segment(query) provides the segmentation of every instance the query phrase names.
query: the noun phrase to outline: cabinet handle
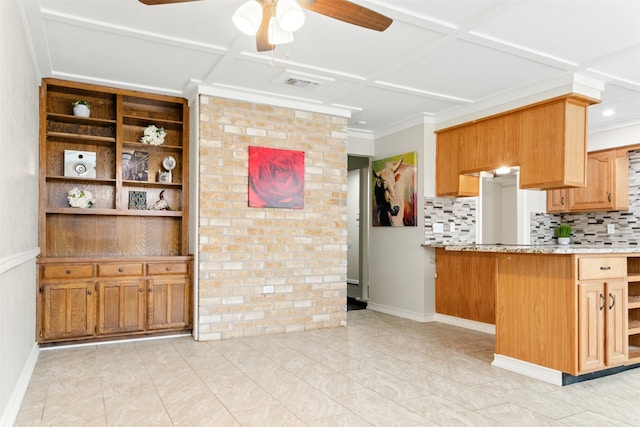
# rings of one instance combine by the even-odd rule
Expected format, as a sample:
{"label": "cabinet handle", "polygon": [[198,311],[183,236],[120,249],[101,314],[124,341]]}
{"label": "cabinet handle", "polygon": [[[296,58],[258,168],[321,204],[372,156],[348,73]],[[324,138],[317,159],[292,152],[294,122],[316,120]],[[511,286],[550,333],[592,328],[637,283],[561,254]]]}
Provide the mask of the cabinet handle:
{"label": "cabinet handle", "polygon": [[67,275],[71,274],[72,271],[69,269],[67,269],[66,272]]}
{"label": "cabinet handle", "polygon": [[139,288],[139,292],[142,293],[144,292],[144,289],[143,288]]}
{"label": "cabinet handle", "polygon": [[90,290],[88,290],[87,293],[88,295],[92,295],[92,291]]}
{"label": "cabinet handle", "polygon": [[148,290],[149,293],[153,292],[153,290],[154,289],[150,288]]}
{"label": "cabinet handle", "polygon": [[166,271],[169,272],[171,271],[171,267],[166,267]]}
{"label": "cabinet handle", "polygon": [[602,266],[601,265],[600,270],[611,270],[611,266]]}
{"label": "cabinet handle", "polygon": [[607,194],[608,202],[611,202],[611,192],[610,192],[608,193]]}
{"label": "cabinet handle", "polygon": [[606,300],[603,294],[599,294],[601,301],[601,307],[600,305],[599,310],[603,310],[606,304]]}
{"label": "cabinet handle", "polygon": [[610,303],[609,307],[610,311],[614,306],[616,301],[615,300],[615,296],[611,293],[609,293],[609,297],[611,301],[611,305]]}
{"label": "cabinet handle", "polygon": [[563,195],[561,198],[561,205],[564,205],[565,203],[565,198]]}
{"label": "cabinet handle", "polygon": [[121,274],[124,270],[121,266],[118,270]]}

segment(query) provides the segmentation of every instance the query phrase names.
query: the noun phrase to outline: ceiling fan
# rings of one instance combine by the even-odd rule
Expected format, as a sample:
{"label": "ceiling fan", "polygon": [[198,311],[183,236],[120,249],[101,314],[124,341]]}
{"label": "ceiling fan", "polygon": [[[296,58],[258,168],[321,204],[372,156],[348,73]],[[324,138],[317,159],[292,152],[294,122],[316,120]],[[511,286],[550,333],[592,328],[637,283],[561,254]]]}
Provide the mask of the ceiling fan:
{"label": "ceiling fan", "polygon": [[[346,0],[301,0],[297,2],[289,0],[281,0],[282,2],[295,3],[294,7],[299,7],[351,24],[377,31],[385,31],[393,21],[389,18],[372,10]],[[256,35],[257,51],[269,51],[274,49],[277,44],[286,43],[292,40],[291,32],[296,30],[284,30],[277,28],[286,38],[278,42],[273,39],[272,25],[275,26],[276,9],[280,0],[256,0],[256,2],[249,1],[238,9],[237,15],[243,7],[247,6],[259,9],[247,11],[255,14],[260,14],[259,8],[262,7],[261,16],[256,16],[255,27],[252,32],[241,30],[247,34]],[[195,1],[199,0],[139,0],[142,4],[151,5],[156,5]],[[286,39],[287,33],[291,39]],[[301,25],[304,21],[303,15]]]}

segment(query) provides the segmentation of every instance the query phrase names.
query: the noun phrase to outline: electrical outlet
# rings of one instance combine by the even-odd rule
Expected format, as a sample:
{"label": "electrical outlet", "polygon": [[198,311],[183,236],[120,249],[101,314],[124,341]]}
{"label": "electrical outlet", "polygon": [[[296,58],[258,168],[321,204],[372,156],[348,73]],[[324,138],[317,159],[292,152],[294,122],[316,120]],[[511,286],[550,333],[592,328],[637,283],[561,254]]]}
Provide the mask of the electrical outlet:
{"label": "electrical outlet", "polygon": [[451,232],[455,232],[456,228],[455,223],[449,223],[449,231]]}
{"label": "electrical outlet", "polygon": [[614,234],[615,232],[615,224],[608,224],[607,227],[607,233],[610,234]]}
{"label": "electrical outlet", "polygon": [[434,223],[432,226],[432,230],[434,234],[442,234],[444,231],[444,227],[442,223]]}

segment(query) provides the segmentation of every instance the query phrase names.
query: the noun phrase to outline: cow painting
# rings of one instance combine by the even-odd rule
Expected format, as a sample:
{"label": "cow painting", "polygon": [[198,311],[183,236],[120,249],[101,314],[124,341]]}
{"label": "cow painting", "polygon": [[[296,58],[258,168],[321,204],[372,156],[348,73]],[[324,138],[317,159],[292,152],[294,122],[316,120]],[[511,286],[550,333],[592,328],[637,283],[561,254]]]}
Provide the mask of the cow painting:
{"label": "cow painting", "polygon": [[416,188],[417,156],[415,152],[372,162],[372,171],[373,189],[372,193],[373,209],[373,226],[417,226],[417,203]]}

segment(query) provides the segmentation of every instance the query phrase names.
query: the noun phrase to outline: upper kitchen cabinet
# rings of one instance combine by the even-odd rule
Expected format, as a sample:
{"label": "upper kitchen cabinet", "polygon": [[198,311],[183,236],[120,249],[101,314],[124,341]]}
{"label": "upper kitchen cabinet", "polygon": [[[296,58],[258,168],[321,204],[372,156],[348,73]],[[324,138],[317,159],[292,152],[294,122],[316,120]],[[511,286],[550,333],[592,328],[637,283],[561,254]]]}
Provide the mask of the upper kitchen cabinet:
{"label": "upper kitchen cabinet", "polygon": [[442,132],[437,134],[436,151],[436,194],[439,196],[479,196],[479,177],[475,176],[468,176],[460,174],[460,150],[461,144],[474,137],[473,131],[476,128],[468,127],[463,127]]}
{"label": "upper kitchen cabinet", "polygon": [[615,210],[628,210],[628,152],[626,148],[593,152],[588,154],[587,169],[587,186],[582,188],[560,189],[547,192],[547,212],[587,212]]}
{"label": "upper kitchen cabinet", "polygon": [[465,191],[464,183],[478,184],[478,173],[482,171],[492,171],[504,166],[520,166],[520,189],[549,189],[586,186],[587,107],[598,101],[578,95],[569,94],[450,128],[437,131],[436,170],[436,195],[441,196],[477,196],[479,191]]}
{"label": "upper kitchen cabinet", "polygon": [[465,127],[469,129],[467,138],[461,139],[460,168],[462,174],[478,172],[496,169],[496,165],[503,166],[516,166],[518,162],[518,133],[519,125],[517,115],[511,114],[486,119]]}
{"label": "upper kitchen cabinet", "polygon": [[518,152],[521,169],[520,174],[520,187],[524,189],[544,189],[568,187],[584,187],[586,183],[587,129],[587,106],[594,102],[578,96],[568,96],[541,103],[518,111],[519,133]]}

